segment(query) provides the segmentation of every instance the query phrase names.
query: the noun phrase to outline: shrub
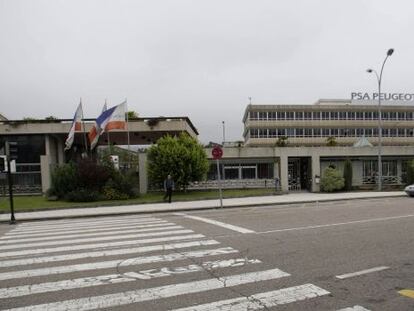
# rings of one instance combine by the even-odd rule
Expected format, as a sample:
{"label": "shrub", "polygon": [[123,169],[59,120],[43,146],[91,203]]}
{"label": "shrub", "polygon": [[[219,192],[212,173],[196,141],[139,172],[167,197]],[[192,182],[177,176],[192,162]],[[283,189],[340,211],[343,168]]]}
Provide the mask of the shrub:
{"label": "shrub", "polygon": [[76,202],[91,202],[100,200],[100,196],[99,192],[87,190],[89,189],[78,189],[70,192],[66,194],[65,198],[69,201]]}
{"label": "shrub", "polygon": [[108,166],[99,165],[93,161],[89,159],[83,159],[78,165],[78,172],[79,180],[78,187],[81,188],[90,190],[100,192],[104,186],[111,176],[111,170]]}
{"label": "shrub", "polygon": [[352,183],[353,173],[352,162],[348,159],[347,159],[344,164],[344,170],[343,174],[344,180],[344,190],[349,191],[353,190],[352,189]]}
{"label": "shrub", "polygon": [[55,196],[59,198],[63,198],[66,194],[74,190],[78,187],[78,176],[76,167],[73,163],[69,163],[56,167],[52,173],[51,177],[51,181],[52,187],[47,191],[47,196],[51,197]]}
{"label": "shrub", "polygon": [[321,179],[321,190],[327,192],[331,192],[339,190],[343,188],[344,186],[344,179],[341,175],[341,174],[338,169],[333,168],[329,167],[324,170],[323,175]]}
{"label": "shrub", "polygon": [[414,184],[414,160],[412,160],[407,163],[407,170],[406,181],[408,185]]}

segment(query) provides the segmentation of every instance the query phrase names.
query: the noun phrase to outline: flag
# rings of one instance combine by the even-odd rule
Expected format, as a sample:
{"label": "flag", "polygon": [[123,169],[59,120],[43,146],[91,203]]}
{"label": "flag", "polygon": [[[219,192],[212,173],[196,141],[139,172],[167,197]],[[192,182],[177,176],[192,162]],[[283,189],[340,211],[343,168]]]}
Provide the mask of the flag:
{"label": "flag", "polygon": [[81,131],[81,124],[83,113],[82,108],[82,104],[80,103],[75,113],[70,130],[67,138],[65,142],[65,151],[70,149],[73,143],[76,130],[77,131]]}
{"label": "flag", "polygon": [[93,126],[88,135],[92,150],[95,147],[99,139],[99,137],[104,131],[108,131],[114,129],[125,129],[125,103],[121,104],[113,107],[102,112],[100,116],[96,119],[94,127]]}
{"label": "flag", "polygon": [[108,131],[116,129],[120,129],[125,130],[126,126],[126,120],[125,116],[126,112],[126,105],[127,104],[123,103],[115,107],[115,109],[110,117],[109,121],[106,125],[105,130]]}

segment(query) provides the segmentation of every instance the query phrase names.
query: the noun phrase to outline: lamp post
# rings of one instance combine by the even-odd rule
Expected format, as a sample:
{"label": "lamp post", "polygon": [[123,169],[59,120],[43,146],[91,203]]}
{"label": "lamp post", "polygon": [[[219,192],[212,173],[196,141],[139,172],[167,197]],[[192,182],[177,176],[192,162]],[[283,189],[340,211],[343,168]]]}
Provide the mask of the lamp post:
{"label": "lamp post", "polygon": [[392,55],[394,51],[394,49],[389,49],[383,62],[379,76],[377,71],[373,69],[367,69],[368,74],[369,73],[375,73],[377,79],[378,85],[378,190],[382,192],[382,123],[381,100],[381,87],[382,77],[384,66],[388,58],[388,57]]}

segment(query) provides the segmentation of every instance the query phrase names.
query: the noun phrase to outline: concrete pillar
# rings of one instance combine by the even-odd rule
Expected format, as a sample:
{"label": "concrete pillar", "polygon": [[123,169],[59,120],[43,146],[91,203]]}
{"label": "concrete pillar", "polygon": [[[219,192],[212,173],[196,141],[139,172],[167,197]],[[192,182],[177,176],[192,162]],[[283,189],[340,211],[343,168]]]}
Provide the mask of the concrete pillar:
{"label": "concrete pillar", "polygon": [[58,139],[57,144],[58,160],[58,164],[63,164],[65,160],[64,153],[64,145],[62,140],[60,139]]}
{"label": "concrete pillar", "polygon": [[148,190],[148,184],[147,165],[147,154],[145,153],[139,153],[138,156],[139,164],[138,162],[139,174],[139,190],[140,194],[146,194]]}
{"label": "concrete pillar", "polygon": [[393,161],[397,161],[397,169],[398,183],[401,184],[402,184],[402,161],[400,160],[395,160]]}
{"label": "concrete pillar", "polygon": [[42,155],[40,156],[41,174],[41,179],[42,189],[42,193],[45,194],[47,190],[51,187],[51,180],[50,161],[50,156],[48,155]]}
{"label": "concrete pillar", "polygon": [[289,191],[288,176],[288,156],[286,155],[281,155],[280,158],[280,170],[279,175],[280,173],[280,178],[281,188],[282,192],[287,192]]}
{"label": "concrete pillar", "polygon": [[[312,173],[312,192],[320,192],[320,179],[321,175],[320,162],[320,156],[318,155],[312,155],[311,165],[312,169],[311,171]],[[316,182],[318,181],[316,178],[317,175],[319,178],[319,183]]]}

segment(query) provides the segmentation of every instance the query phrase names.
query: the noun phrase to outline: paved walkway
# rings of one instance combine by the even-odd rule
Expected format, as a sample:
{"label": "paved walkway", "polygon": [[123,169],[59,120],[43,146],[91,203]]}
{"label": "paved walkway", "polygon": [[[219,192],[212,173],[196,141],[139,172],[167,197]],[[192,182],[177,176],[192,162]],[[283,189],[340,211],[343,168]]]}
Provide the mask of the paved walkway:
{"label": "paved walkway", "polygon": [[[16,213],[15,216],[18,221],[27,220],[39,220],[83,217],[109,215],[134,214],[145,213],[162,212],[183,211],[209,209],[219,207],[219,200],[202,200],[196,201],[165,203],[147,204],[105,207],[81,208],[64,209],[30,212],[24,212]],[[223,199],[223,204],[225,208],[236,207],[245,207],[267,205],[273,205],[331,201],[357,199],[392,197],[396,197],[407,196],[404,192],[398,191],[396,192],[358,192],[336,193],[293,193],[281,195],[254,197]],[[10,220],[10,214],[0,214],[0,222],[6,222]]]}

